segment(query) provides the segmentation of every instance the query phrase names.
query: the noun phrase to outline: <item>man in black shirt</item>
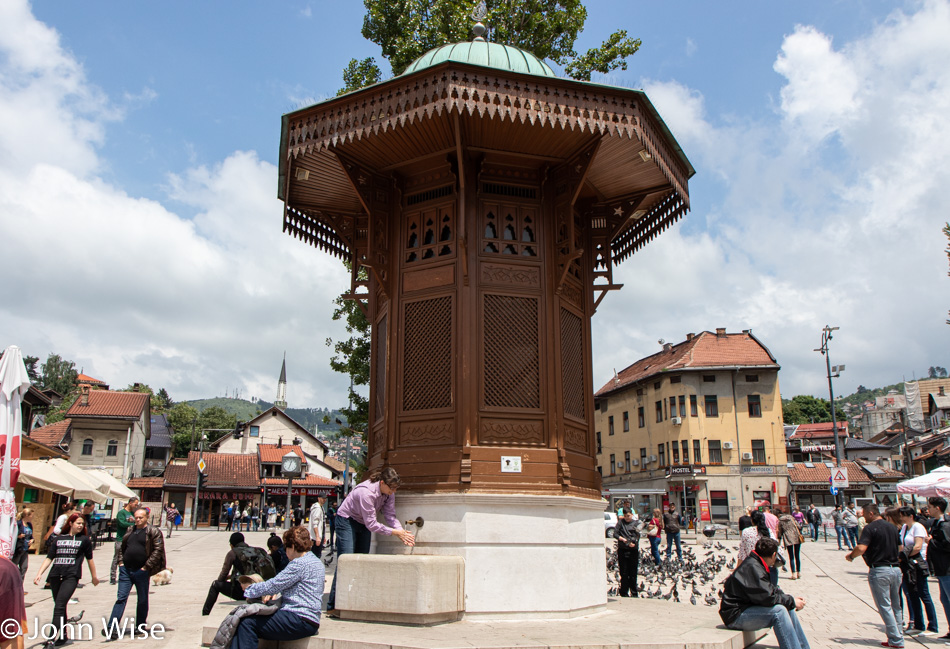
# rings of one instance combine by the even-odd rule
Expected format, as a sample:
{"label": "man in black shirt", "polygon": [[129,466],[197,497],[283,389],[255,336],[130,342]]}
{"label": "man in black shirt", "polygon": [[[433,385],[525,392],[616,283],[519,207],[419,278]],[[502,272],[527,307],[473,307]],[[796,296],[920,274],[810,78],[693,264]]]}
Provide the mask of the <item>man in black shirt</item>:
{"label": "man in black shirt", "polygon": [[237,579],[238,576],[246,574],[240,555],[242,549],[249,547],[245,541],[244,533],[234,531],[229,538],[230,549],[226,556],[220,573],[209,589],[202,611],[202,616],[208,616],[217,600],[218,595],[222,594],[234,600],[245,600],[242,587]]}
{"label": "man in black shirt", "polygon": [[678,558],[682,562],[682,554],[680,532],[679,517],[676,512],[676,504],[670,503],[668,512],[663,514],[663,526],[666,533],[667,539],[666,558],[668,562],[671,558],[673,544],[675,541]]}
{"label": "man in black shirt", "polygon": [[867,504],[863,509],[865,519],[867,523],[863,530],[857,546],[844,557],[850,562],[861,555],[869,568],[868,580],[871,593],[885,626],[887,640],[882,646],[900,649],[904,647],[902,631],[903,623],[901,604],[901,588],[902,576],[899,566],[898,550],[900,542],[896,527],[881,517],[878,507],[874,504]]}
{"label": "man in black shirt", "polygon": [[[930,530],[931,538],[927,546],[927,558],[931,571],[938,582],[941,602],[949,624],[950,622],[950,518],[946,514],[948,503],[945,498],[937,496],[928,499],[929,506],[928,511],[933,521]],[[941,638],[950,640],[950,632]]]}
{"label": "man in black shirt", "polygon": [[148,612],[148,597],[149,577],[165,568],[164,536],[161,530],[157,527],[148,524],[148,510],[140,508],[134,512],[134,524],[126,533],[122,540],[117,599],[108,622],[108,627],[102,630],[103,635],[110,639],[114,628],[121,627],[121,621],[129,595],[134,585],[137,597],[135,626],[146,623]]}

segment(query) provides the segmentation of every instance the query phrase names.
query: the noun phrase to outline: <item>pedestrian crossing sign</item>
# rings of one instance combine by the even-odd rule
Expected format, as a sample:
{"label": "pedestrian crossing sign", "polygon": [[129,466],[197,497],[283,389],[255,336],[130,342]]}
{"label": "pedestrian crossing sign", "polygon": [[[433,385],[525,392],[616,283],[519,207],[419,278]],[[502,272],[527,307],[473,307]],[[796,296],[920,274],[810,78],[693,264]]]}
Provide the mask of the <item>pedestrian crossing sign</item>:
{"label": "pedestrian crossing sign", "polygon": [[849,485],[848,475],[846,469],[838,467],[831,470],[831,485],[837,488],[847,488]]}

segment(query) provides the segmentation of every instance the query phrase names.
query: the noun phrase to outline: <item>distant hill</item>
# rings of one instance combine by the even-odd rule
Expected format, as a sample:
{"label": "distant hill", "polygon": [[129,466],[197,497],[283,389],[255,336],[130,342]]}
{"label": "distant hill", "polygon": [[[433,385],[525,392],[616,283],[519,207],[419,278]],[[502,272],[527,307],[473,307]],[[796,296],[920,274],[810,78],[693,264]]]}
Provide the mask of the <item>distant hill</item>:
{"label": "distant hill", "polygon": [[[336,417],[345,423],[346,419],[339,411],[323,408],[286,408],[285,413],[311,432],[319,429],[321,436],[332,439],[339,433],[339,427],[335,422]],[[200,412],[211,407],[218,407],[236,416],[238,420],[246,422],[272,407],[273,403],[260,400],[253,402],[248,400],[223,397],[195,400],[183,402],[195,408]],[[325,424],[323,420],[325,416],[329,416],[330,424]]]}

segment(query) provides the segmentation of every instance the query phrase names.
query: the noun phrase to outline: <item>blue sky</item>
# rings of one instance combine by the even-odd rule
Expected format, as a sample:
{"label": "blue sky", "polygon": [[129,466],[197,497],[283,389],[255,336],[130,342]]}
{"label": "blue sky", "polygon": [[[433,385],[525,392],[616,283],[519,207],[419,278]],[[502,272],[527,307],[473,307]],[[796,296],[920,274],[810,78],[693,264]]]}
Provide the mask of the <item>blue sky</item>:
{"label": "blue sky", "polygon": [[[6,340],[41,358],[54,350],[116,386],[141,380],[183,399],[222,394],[226,388],[273,400],[282,352],[287,351],[291,406],[338,405],[344,400],[346,380],[328,371],[325,338],[343,335],[328,315],[347,278],[336,263],[281,233],[276,174],[280,114],[335,94],[348,59],[380,55],[377,47],[361,38],[362,2],[73,3],[8,1],[0,5],[0,236],[18,294],[0,307]],[[782,365],[782,395],[825,393],[822,358],[815,352],[823,324],[840,325],[831,360],[848,365],[836,392],[919,376],[930,364],[946,365],[947,265],[942,234],[950,164],[950,5],[946,2],[644,2],[593,0],[578,50],[595,45],[618,26],[644,41],[627,68],[596,81],[645,89],[698,171],[690,184],[692,213],[620,269],[624,290],[608,296],[594,319],[595,389],[620,368],[694,331],[753,329]]]}

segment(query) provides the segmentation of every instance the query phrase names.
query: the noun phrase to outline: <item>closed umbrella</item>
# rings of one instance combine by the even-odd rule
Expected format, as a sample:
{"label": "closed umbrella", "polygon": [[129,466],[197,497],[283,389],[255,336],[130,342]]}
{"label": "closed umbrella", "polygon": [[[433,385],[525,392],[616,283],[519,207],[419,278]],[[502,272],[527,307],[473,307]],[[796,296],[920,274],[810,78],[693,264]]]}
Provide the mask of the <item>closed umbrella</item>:
{"label": "closed umbrella", "polygon": [[12,345],[5,349],[0,362],[0,554],[7,557],[12,557],[14,540],[17,534],[15,497],[14,490],[18,480],[21,448],[22,421],[21,400],[31,386],[20,348]]}
{"label": "closed umbrella", "polygon": [[915,477],[898,483],[897,488],[898,493],[913,494],[922,497],[929,497],[939,495],[938,489],[942,489],[950,488],[950,467],[942,466],[924,475]]}

